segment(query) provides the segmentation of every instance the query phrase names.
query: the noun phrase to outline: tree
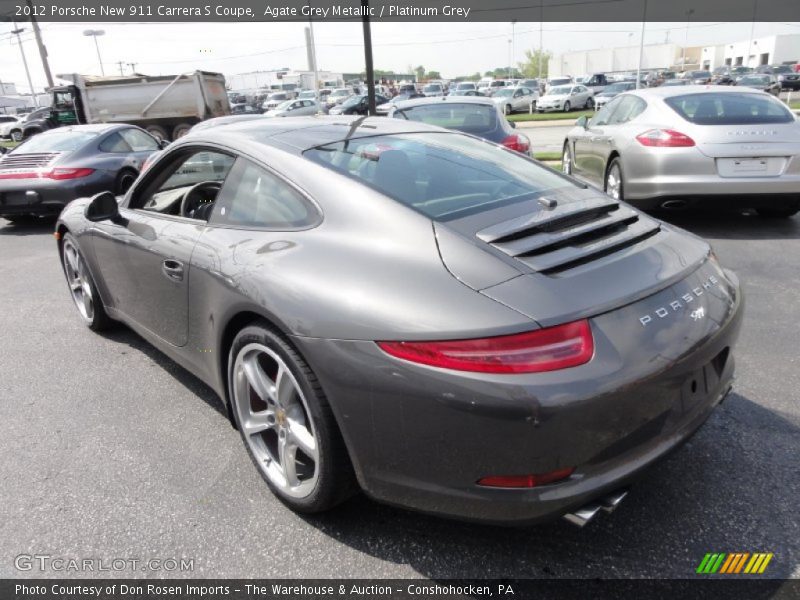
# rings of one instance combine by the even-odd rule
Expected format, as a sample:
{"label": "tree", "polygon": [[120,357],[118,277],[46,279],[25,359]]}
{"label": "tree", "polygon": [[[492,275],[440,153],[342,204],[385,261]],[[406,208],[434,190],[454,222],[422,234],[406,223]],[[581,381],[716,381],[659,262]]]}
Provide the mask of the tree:
{"label": "tree", "polygon": [[[526,60],[519,64],[523,76],[527,78],[547,78],[548,72],[549,61],[552,55],[549,51],[539,51],[539,49],[527,49],[525,53]],[[539,72],[540,58],[541,56],[542,73]]]}
{"label": "tree", "polygon": [[420,65],[415,68],[414,71],[416,75],[417,79],[417,81],[421,81],[424,78],[425,74],[425,67]]}
{"label": "tree", "polygon": [[436,71],[428,71],[425,75],[426,79],[434,79],[432,80],[440,79],[442,78],[440,72]]}

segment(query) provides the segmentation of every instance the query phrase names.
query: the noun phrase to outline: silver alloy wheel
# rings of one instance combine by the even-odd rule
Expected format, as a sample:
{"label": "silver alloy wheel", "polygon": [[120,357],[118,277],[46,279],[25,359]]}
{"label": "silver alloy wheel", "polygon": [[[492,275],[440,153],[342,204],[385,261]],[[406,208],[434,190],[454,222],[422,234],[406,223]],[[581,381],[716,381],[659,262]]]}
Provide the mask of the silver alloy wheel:
{"label": "silver alloy wheel", "polygon": [[571,175],[572,173],[572,168],[571,153],[568,145],[565,145],[562,157],[562,170],[564,174]]}
{"label": "silver alloy wheel", "polygon": [[86,264],[80,254],[71,241],[65,240],[63,247],[63,261],[68,284],[74,301],[81,315],[87,322],[91,323],[94,317],[94,300],[92,292],[92,288]]}
{"label": "silver alloy wheel", "polygon": [[315,426],[304,395],[294,376],[285,363],[274,351],[259,343],[249,343],[238,352],[232,373],[233,379],[234,407],[247,444],[255,459],[258,466],[273,485],[286,495],[297,498],[305,498],[314,491],[319,475],[319,449]]}
{"label": "silver alloy wheel", "polygon": [[20,142],[22,139],[22,132],[18,130],[11,132],[11,139],[15,142]]}
{"label": "silver alloy wheel", "polygon": [[618,164],[614,163],[609,169],[606,178],[606,193],[613,198],[617,200],[621,199],[622,184],[621,173]]}

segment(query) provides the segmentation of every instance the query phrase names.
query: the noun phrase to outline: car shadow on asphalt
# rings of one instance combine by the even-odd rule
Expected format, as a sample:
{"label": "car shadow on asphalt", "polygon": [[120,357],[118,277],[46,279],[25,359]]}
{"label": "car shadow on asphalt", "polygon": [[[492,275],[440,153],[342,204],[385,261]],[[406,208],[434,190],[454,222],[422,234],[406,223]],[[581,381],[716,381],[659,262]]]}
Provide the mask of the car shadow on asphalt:
{"label": "car shadow on asphalt", "polygon": [[16,223],[12,223],[0,217],[0,235],[19,236],[38,235],[53,232],[56,220],[55,218],[42,218],[34,220]]}
{"label": "car shadow on asphalt", "polygon": [[228,416],[226,408],[215,392],[208,386],[194,375],[157,349],[135,332],[122,324],[118,324],[113,328],[97,333],[106,339],[117,344],[123,344],[144,354],[201,400],[227,420]]}
{"label": "car shadow on asphalt", "polygon": [[789,578],[800,562],[794,505],[800,485],[790,445],[800,438],[800,423],[796,418],[768,410],[744,396],[732,393],[688,444],[652,466],[632,487],[627,498],[611,516],[602,512],[582,530],[562,520],[526,527],[505,527],[458,522],[397,509],[357,496],[328,514],[302,517],[310,524],[337,541],[376,558],[410,567],[422,576],[432,578],[539,578],[562,577],[597,578],[620,577],[693,578],[704,555],[710,552],[773,552],[775,556],[768,568],[769,578]]}
{"label": "car shadow on asphalt", "polygon": [[653,216],[706,238],[717,239],[764,240],[781,239],[800,239],[800,214],[790,218],[768,218],[759,216],[752,211],[716,211],[697,209],[687,209],[678,211],[652,211]]}

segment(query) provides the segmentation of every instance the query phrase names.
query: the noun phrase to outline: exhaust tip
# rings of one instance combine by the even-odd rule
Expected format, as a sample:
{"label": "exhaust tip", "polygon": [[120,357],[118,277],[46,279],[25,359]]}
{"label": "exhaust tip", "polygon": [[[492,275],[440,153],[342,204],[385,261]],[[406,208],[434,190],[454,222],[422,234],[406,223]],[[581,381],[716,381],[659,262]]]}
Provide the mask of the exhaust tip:
{"label": "exhaust tip", "polygon": [[588,524],[601,510],[607,513],[612,513],[619,505],[628,494],[628,490],[619,490],[601,498],[595,502],[590,503],[579,509],[573,512],[562,515],[565,520],[581,528]]}

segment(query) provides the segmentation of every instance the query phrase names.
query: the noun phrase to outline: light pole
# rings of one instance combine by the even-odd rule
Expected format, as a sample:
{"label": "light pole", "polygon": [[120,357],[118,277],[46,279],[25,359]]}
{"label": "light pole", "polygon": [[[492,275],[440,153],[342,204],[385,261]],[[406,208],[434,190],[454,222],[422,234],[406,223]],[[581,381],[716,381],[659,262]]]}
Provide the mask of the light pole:
{"label": "light pole", "polygon": [[755,22],[757,7],[757,0],[754,0],[753,7],[753,15],[752,19],[750,37],[749,39],[747,55],[743,64],[748,67],[750,66],[750,53],[752,49],[754,33],[755,26]]}
{"label": "light pole", "polygon": [[513,49],[512,51],[513,44],[511,39],[508,39],[509,57],[508,79],[512,79],[511,70],[512,55]]}
{"label": "light pole", "polygon": [[687,20],[684,45],[682,51],[682,72],[686,72],[686,48],[688,44],[688,38],[690,22],[691,15],[694,14],[694,9],[690,9],[686,11]]}
{"label": "light pole", "polygon": [[511,58],[510,62],[511,66],[511,73],[510,77],[513,77],[513,64],[515,53],[515,28],[516,20],[512,20],[511,23],[512,28],[511,49]]}
{"label": "light pole", "polygon": [[542,23],[543,15],[543,0],[540,0],[540,16],[539,39],[539,45],[538,76],[540,87],[541,89],[542,85],[541,80],[543,76],[542,62],[543,58],[543,21]]}
{"label": "light pole", "polygon": [[83,31],[83,35],[93,37],[96,48],[98,59],[100,65],[101,75],[105,75],[102,61],[97,40],[97,37],[105,34],[105,30],[94,30],[91,29]]}
{"label": "light pole", "polygon": [[644,0],[643,16],[641,33],[637,73],[636,89],[639,89],[641,86],[641,72],[643,60],[644,37],[645,33],[646,18],[647,4],[647,0]]}
{"label": "light pole", "polygon": [[11,31],[11,33],[17,36],[18,43],[28,83],[35,107],[39,107],[38,99],[33,86],[25,54],[20,35],[24,30],[24,28],[17,28]]}

